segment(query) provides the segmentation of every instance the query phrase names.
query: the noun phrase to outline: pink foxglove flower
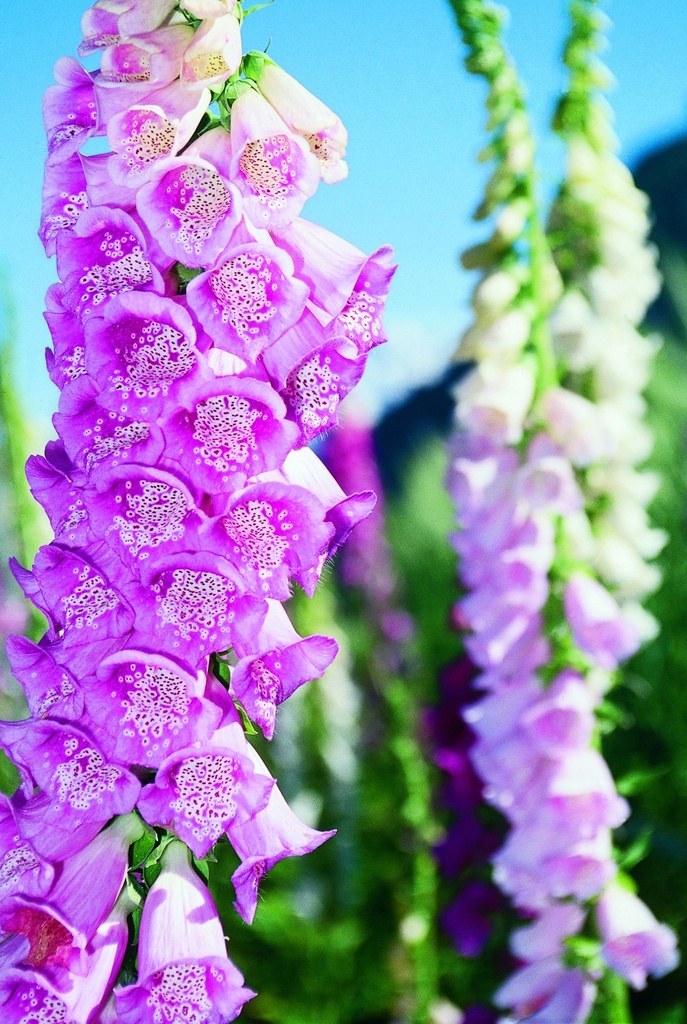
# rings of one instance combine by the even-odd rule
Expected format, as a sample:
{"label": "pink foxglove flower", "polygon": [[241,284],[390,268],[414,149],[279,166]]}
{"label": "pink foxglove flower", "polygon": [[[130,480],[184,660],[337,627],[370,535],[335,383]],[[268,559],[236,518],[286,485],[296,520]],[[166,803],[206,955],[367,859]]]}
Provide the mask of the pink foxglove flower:
{"label": "pink foxglove flower", "polygon": [[646,905],[631,892],[619,884],[614,884],[607,889],[597,903],[595,913],[602,941],[601,954],[608,966],[637,989],[644,988],[649,974],[655,977],[661,977],[675,968],[679,961],[674,932],[665,925],[659,923]]}
{"label": "pink foxglove flower", "polygon": [[139,981],[116,991],[116,1009],[121,1024],[154,1024],[165,1018],[212,1020],[232,1022],[239,1015],[241,1008],[255,993],[243,987],[243,978],[227,957],[222,927],[211,896],[190,865],[188,851],[182,843],[174,841],[168,845],[162,857],[162,872],[152,888],[144,906],[139,935]]}

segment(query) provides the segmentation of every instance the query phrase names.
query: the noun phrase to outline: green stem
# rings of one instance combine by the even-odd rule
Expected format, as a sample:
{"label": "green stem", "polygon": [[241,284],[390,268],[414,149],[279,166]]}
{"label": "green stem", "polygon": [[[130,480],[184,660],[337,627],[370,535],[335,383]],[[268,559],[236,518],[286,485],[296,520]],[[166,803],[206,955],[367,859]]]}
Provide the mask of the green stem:
{"label": "green stem", "polygon": [[403,818],[413,834],[416,843],[412,864],[410,915],[418,925],[417,938],[409,942],[414,974],[415,1001],[410,1024],[427,1024],[431,1008],[438,996],[438,957],[434,923],[436,919],[438,898],[438,879],[436,862],[430,848],[434,837],[434,824],[431,813],[431,782],[429,770],[414,731],[417,719],[415,703],[412,698],[412,688],[405,679],[393,678],[388,680],[384,688],[384,696],[390,712],[392,732],[392,747],[400,766],[407,794],[402,810]]}

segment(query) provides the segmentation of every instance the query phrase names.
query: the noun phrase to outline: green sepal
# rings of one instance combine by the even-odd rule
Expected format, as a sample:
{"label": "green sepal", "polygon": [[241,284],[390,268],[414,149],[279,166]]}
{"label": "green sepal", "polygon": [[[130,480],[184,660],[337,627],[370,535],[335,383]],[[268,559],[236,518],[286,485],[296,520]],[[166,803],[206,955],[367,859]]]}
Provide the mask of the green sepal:
{"label": "green sepal", "polygon": [[145,832],[139,839],[134,842],[131,849],[132,863],[131,868],[136,869],[143,865],[154,848],[157,842],[157,835],[151,827],[145,824]]}
{"label": "green sepal", "polygon": [[251,736],[258,735],[258,731],[255,727],[241,703],[234,697],[234,704],[241,718],[242,724],[246,735]]}
{"label": "green sepal", "polygon": [[127,896],[137,907],[141,907],[146,895],[145,887],[141,884],[135,876],[129,873],[126,880],[126,886]]}
{"label": "green sepal", "polygon": [[206,883],[209,883],[210,871],[209,857],[200,859],[193,855],[192,861],[194,867]]}
{"label": "green sepal", "polygon": [[142,913],[142,908],[138,906],[131,912],[132,932],[131,945],[137,945],[138,943]]}
{"label": "green sepal", "polygon": [[262,75],[266,63],[275,63],[262,51],[253,50],[244,55],[241,65],[241,71],[246,78],[258,83]]}

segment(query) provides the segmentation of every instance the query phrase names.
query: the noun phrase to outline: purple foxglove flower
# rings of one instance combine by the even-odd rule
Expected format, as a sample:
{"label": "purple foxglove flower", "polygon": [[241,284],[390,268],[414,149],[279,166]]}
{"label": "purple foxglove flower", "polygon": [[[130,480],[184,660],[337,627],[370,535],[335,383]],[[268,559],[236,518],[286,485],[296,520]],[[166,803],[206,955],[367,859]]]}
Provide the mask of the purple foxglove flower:
{"label": "purple foxglove flower", "polygon": [[308,296],[308,287],[293,276],[293,264],[287,253],[277,246],[251,240],[230,244],[213,267],[190,282],[187,291],[188,304],[217,346],[252,362],[298,320],[302,313]]}
{"label": "purple foxglove flower", "polygon": [[545,692],[545,696],[528,709],[522,717],[522,726],[541,752],[552,757],[561,756],[563,751],[590,746],[595,725],[594,709],[598,703],[598,698],[587,683],[577,673],[567,670],[558,675]]}
{"label": "purple foxglove flower", "polygon": [[592,577],[576,572],[570,578],[565,588],[564,599],[565,613],[571,628],[575,643],[601,667],[610,670],[615,669],[620,662],[636,652],[640,642],[638,631],[622,613],[617,603],[605,587]]}
{"label": "purple foxglove flower", "polygon": [[118,1019],[122,1024],[155,1024],[162,1020],[202,1021],[206,1024],[225,1024],[236,1019],[244,1003],[255,994],[243,986],[243,978],[227,957],[222,927],[210,893],[189,865],[188,852],[181,842],[171,842],[161,858],[162,872],[152,887],[145,903],[141,920],[138,961],[139,979],[137,984],[118,989],[115,994]]}
{"label": "purple foxglove flower", "polygon": [[132,218],[123,211],[106,207],[93,207],[82,213],[68,237],[64,231],[57,238],[57,266],[60,279],[65,283],[64,306],[73,310],[83,320],[93,313],[109,297],[133,290],[164,292],[164,286],[159,272],[147,257],[144,236]]}
{"label": "purple foxglove flower", "polygon": [[67,669],[56,662],[49,652],[21,636],[9,636],[7,643],[7,655],[13,673],[21,684],[27,699],[30,712],[35,720],[50,716],[62,719],[76,720],[81,717],[84,707],[84,700],[82,688]]}
{"label": "purple foxglove flower", "polygon": [[65,650],[124,637],[133,625],[134,612],[119,592],[93,564],[68,550],[52,544],[40,548],[30,572],[22,568],[12,559],[11,567],[26,596],[45,613],[50,625],[48,639],[61,641]]}
{"label": "purple foxglove flower", "polygon": [[264,63],[257,85],[260,91],[290,129],[303,137],[318,160],[322,180],[330,184],[343,180],[347,176],[348,170],[344,158],[348,137],[348,133],[337,115],[271,60],[267,59]]}
{"label": "purple foxglove flower", "polygon": [[85,56],[97,50],[116,44],[120,39],[120,33],[117,14],[113,11],[104,9],[96,3],[86,11],[81,20],[82,40],[77,49],[79,56]]}
{"label": "purple foxglove flower", "polygon": [[361,272],[353,290],[342,311],[336,316],[327,329],[328,338],[344,337],[355,346],[358,353],[362,354],[387,341],[382,318],[391,282],[397,268],[394,262],[394,250],[389,246],[383,246],[370,255]]}
{"label": "purple foxglove flower", "polygon": [[264,98],[253,89],[246,89],[237,99],[232,108],[231,131],[231,179],[243,194],[245,213],[256,227],[275,228],[284,227],[299,214],[306,200],[316,191],[320,178],[319,162],[312,154],[306,142],[292,132]]}
{"label": "purple foxglove flower", "polygon": [[51,984],[45,976],[39,972],[24,968],[20,969],[12,968],[0,974],[0,1010],[2,1014],[3,1024],[31,1024],[38,1022],[42,1024],[71,1024],[63,994]]}
{"label": "purple foxglove flower", "polygon": [[531,1024],[584,1024],[593,1005],[597,987],[581,970],[565,969],[557,958],[551,958],[518,970],[496,993],[495,1000],[498,1006],[512,1009],[517,1020],[525,1020]]}
{"label": "purple foxglove flower", "polygon": [[304,586],[304,575],[326,547],[333,533],[332,527],[325,522],[325,509],[314,495],[305,488],[273,482],[252,485],[232,495],[225,513],[211,522],[204,536],[205,546],[230,560],[243,578],[247,590],[256,595],[284,600],[290,596],[289,580],[293,578]]}
{"label": "purple foxglove flower", "polygon": [[162,425],[166,441],[165,456],[177,461],[197,487],[212,494],[230,492],[245,485],[248,479],[280,467],[297,439],[297,430],[293,424],[285,420],[286,409],[281,397],[268,385],[254,379],[225,376],[190,390],[185,388],[187,408],[180,410]]}
{"label": "purple foxglove flower", "polygon": [[85,140],[96,132],[97,116],[93,82],[91,77],[73,57],[62,57],[55,66],[55,76],[57,84],[47,89],[43,100],[43,118],[47,136],[49,157],[50,161],[61,161],[73,156]]}
{"label": "purple foxglove flower", "polygon": [[56,542],[72,547],[86,547],[95,540],[89,524],[88,513],[83,501],[81,488],[75,485],[63,469],[46,458],[39,456],[32,456],[27,460],[26,474],[33,496],[40,503],[47,515],[54,532]]}
{"label": "purple foxglove flower", "polygon": [[595,908],[596,920],[602,941],[601,954],[609,968],[638,990],[645,987],[648,973],[658,978],[673,970],[679,963],[675,933],[667,926],[658,922],[647,906],[632,893],[618,883],[609,886],[600,898]]}
{"label": "purple foxglove flower", "polygon": [[[0,739],[14,761],[26,776],[33,778],[49,802],[41,801],[38,812],[42,827],[42,834],[30,829],[30,836],[23,823],[24,807],[17,811],[20,829],[31,841],[39,854],[63,859],[82,848],[114,814],[126,814],[132,810],[140,792],[140,782],[122,766],[109,762],[87,732],[76,725],[45,719],[37,722],[31,720],[15,723],[0,723]],[[92,829],[91,835],[61,857],[53,851],[51,834],[53,827],[62,831],[77,830],[83,825],[86,829],[77,836],[79,840]]]}
{"label": "purple foxglove flower", "polygon": [[219,16],[202,21],[191,42],[183,54],[180,78],[183,85],[188,88],[210,86],[216,86],[224,82],[239,69],[243,55],[239,19],[232,13],[225,13]]}
{"label": "purple foxglove flower", "polygon": [[542,410],[552,437],[575,466],[584,467],[603,460],[612,453],[613,445],[612,437],[604,421],[602,413],[599,407],[578,394],[563,388],[551,388],[541,397]]}
{"label": "purple foxglove flower", "polygon": [[148,91],[155,86],[164,86],[175,80],[178,76],[182,54],[193,38],[193,30],[185,24],[177,24],[125,38],[107,48],[102,52],[98,84],[111,87],[123,83],[148,85]]}
{"label": "purple foxglove flower", "polygon": [[139,417],[149,422],[158,418],[168,405],[176,402],[180,388],[184,383],[195,388],[210,372],[196,348],[196,329],[186,309],[177,301],[150,293],[128,292],[109,300],[102,316],[88,321],[85,328],[86,353],[85,360],[86,369],[101,391],[96,396],[99,405],[120,415]]}
{"label": "purple foxglove flower", "polygon": [[112,180],[108,168],[109,154],[85,155],[80,153],[79,158],[86,182],[86,190],[89,206],[94,207],[105,206],[127,212],[135,218],[135,205],[134,198],[130,190],[123,185],[116,185]]}
{"label": "purple foxglove flower", "polygon": [[[108,917],[100,926],[86,948],[86,968],[84,976],[72,975],[72,984],[68,991],[60,994],[68,1007],[68,1019],[76,1024],[105,1024],[107,1018],[104,1013],[100,1015],[108,998],[114,1001],[112,991],[120,970],[129,942],[129,931],[127,919],[135,906],[124,889]],[[117,1024],[115,1016],[111,1024]]]}
{"label": "purple foxglove flower", "polygon": [[176,81],[152,93],[143,101],[112,116],[107,123],[108,140],[113,152],[108,158],[108,169],[114,183],[136,189],[145,184],[163,159],[173,156],[188,143],[210,102],[210,96],[207,90],[192,93]]}
{"label": "purple foxglove flower", "polygon": [[65,309],[57,299],[63,292],[62,286],[56,285],[50,288],[45,302],[55,307],[44,313],[52,338],[54,350],[46,349],[46,363],[51,380],[62,392],[72,381],[85,374],[85,355],[83,326],[73,312]]}
{"label": "purple foxglove flower", "polygon": [[[231,844],[243,862],[231,875],[237,898],[234,907],[246,923],[252,923],[256,911],[260,881],[276,863],[287,857],[304,855],[311,852],[335,834],[335,830],[324,832],[316,830],[304,824],[293,812],[275,784],[270,793],[267,805],[246,822],[230,824],[227,830]],[[264,768],[259,758],[254,754],[254,760]]]}
{"label": "purple foxglove flower", "polygon": [[310,301],[331,319],[339,315],[344,309],[361,278],[378,263],[382,249],[368,257],[361,250],[329,231],[314,223],[299,217],[283,229],[271,230],[271,235],[280,248],[285,250],[294,262],[296,276],[308,285],[310,292]]}
{"label": "purple foxglove flower", "polygon": [[270,776],[257,773],[251,760],[235,750],[212,739],[204,744],[197,743],[190,747],[177,751],[164,760],[157,773],[155,782],[144,787],[138,802],[138,810],[149,823],[169,828],[188,845],[197,857],[204,857],[230,825],[247,821],[266,805],[274,782]]}
{"label": "purple foxglove flower", "polygon": [[359,381],[365,369],[365,357],[352,360],[342,355],[338,350],[338,343],[334,341],[325,344],[312,353],[289,373],[284,384],[283,393],[289,413],[298,425],[304,442],[308,443],[325,431],[337,425],[340,403]]}
{"label": "purple foxglove flower", "polygon": [[475,958],[481,954],[493,930],[492,916],[496,912],[504,910],[505,902],[503,896],[493,885],[478,881],[473,881],[468,883],[441,915],[442,927],[450,937],[458,954],[468,958]]}
{"label": "purple foxglove flower", "polygon": [[205,680],[170,659],[160,655],[126,649],[106,658],[97,669],[97,678],[89,679],[86,694],[86,707],[92,723],[92,729],[109,758],[119,763],[158,768],[164,759],[178,749],[209,740],[219,724],[222,710],[203,698]]}
{"label": "purple foxglove flower", "polygon": [[75,468],[92,477],[106,476],[112,468],[129,463],[155,465],[160,458],[165,444],[160,428],[154,423],[148,423],[142,418],[131,418],[105,409],[95,401],[99,394],[97,387],[87,376],[81,376],[68,391],[63,391],[60,404],[62,411],[54,415],[53,424],[63,440],[66,452]]}
{"label": "purple foxglove flower", "polygon": [[338,646],[334,639],[318,635],[303,639],[297,634],[281,604],[269,600],[269,608],[265,622],[256,640],[250,645],[253,650],[249,655],[242,654],[231,675],[231,691],[240,701],[251,719],[260,726],[267,739],[271,739],[274,732],[277,706],[290,696],[303,683],[320,677],[337,654]]}
{"label": "purple foxglove flower", "polygon": [[157,28],[165,22],[175,6],[174,0],[96,0],[95,6],[117,14],[119,31],[123,35],[136,35],[140,33],[150,32]]}
{"label": "purple foxglove flower", "polygon": [[[15,807],[3,793],[0,797],[0,905],[11,895],[19,892],[29,896],[43,895],[50,887],[54,876],[54,869],[51,863],[36,853],[32,846],[24,840],[19,832],[15,812]],[[3,946],[0,946],[0,966],[6,966],[3,961]]]}
{"label": "purple foxglove flower", "polygon": [[245,586],[238,573],[230,564],[207,550],[157,559],[148,585],[144,587],[137,584],[125,588],[137,610],[135,628],[131,638],[132,647],[163,649],[178,660],[186,662],[195,669],[213,652],[226,650],[244,635],[250,636],[260,628],[267,610],[266,603],[261,598],[245,595]]}
{"label": "purple foxglove flower", "polygon": [[155,572],[157,559],[181,551],[191,551],[198,548],[197,531],[206,517],[196,508],[196,497],[181,479],[170,473],[148,467],[127,466],[114,469],[103,479],[99,491],[87,490],[84,494],[91,524],[98,536],[102,537],[134,575],[144,579]]}
{"label": "purple foxglove flower", "polygon": [[585,914],[582,908],[573,903],[556,904],[552,903],[540,911],[538,917],[531,923],[514,931],[510,940],[510,949],[518,959],[532,963],[552,957],[561,957],[565,951],[563,942],[567,937],[579,934],[585,919]]}
{"label": "purple foxglove flower", "polygon": [[4,932],[23,935],[28,939],[30,947],[24,963],[43,970],[56,981],[55,969],[64,968],[82,977],[87,971],[86,948],[113,909],[125,879],[128,867],[128,851],[131,844],[143,834],[143,825],[138,815],[128,814],[118,818],[85,847],[58,867],[54,884],[46,895],[38,896],[15,895],[5,900],[0,908],[0,923]]}
{"label": "purple foxglove flower", "polygon": [[39,236],[44,246],[47,257],[56,254],[56,238],[60,232],[74,226],[79,217],[90,204],[86,188],[86,180],[79,154],[75,154],[55,164],[46,164],[43,189],[42,208]]}
{"label": "purple foxglove flower", "polygon": [[241,201],[237,188],[223,179],[211,163],[198,159],[172,157],[159,162],[154,171],[151,180],[138,191],[136,198],[137,209],[148,229],[168,255],[188,267],[202,267],[215,262],[229,243],[233,233],[241,218]]}

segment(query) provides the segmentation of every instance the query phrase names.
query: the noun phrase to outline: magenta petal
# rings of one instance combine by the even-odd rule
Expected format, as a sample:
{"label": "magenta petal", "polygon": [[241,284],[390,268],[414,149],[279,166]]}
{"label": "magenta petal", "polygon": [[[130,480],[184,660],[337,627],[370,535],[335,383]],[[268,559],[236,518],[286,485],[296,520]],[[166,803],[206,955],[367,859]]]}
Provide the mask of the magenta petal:
{"label": "magenta petal", "polygon": [[23,1024],[42,1021],[58,1024],[69,1021],[67,1007],[60,992],[39,972],[31,970],[14,968],[2,973],[0,980],[0,1010],[2,1014],[3,1024]]}
{"label": "magenta petal", "polygon": [[265,806],[274,783],[272,778],[255,772],[253,762],[230,748],[205,743],[179,750],[164,760],[153,784],[144,787],[138,802],[139,811],[150,824],[169,828],[200,858],[205,856],[230,824],[247,820]]}
{"label": "magenta petal", "polygon": [[139,190],[136,201],[139,214],[166,253],[188,267],[203,267],[214,262],[226,247],[241,217],[241,199],[235,187],[222,179],[213,165],[204,161],[172,158],[158,164],[151,181]]}
{"label": "magenta petal", "polygon": [[82,489],[71,482],[67,475],[48,460],[40,456],[31,456],[26,462],[26,476],[34,498],[39,502],[47,514],[57,542],[72,547],[84,547],[95,539],[89,525],[88,514],[82,499]]}
{"label": "magenta petal", "polygon": [[233,645],[235,634],[259,629],[266,613],[265,601],[245,595],[245,588],[238,573],[229,563],[206,551],[174,555],[158,562],[149,586],[134,585],[124,589],[137,610],[135,631],[132,635],[131,645],[139,648],[165,651],[195,668],[212,652],[226,650]]}
{"label": "magenta petal", "polygon": [[43,102],[43,117],[48,142],[49,160],[60,161],[70,158],[96,130],[97,118],[93,83],[91,77],[73,57],[61,57],[54,68],[57,84],[46,89]]}
{"label": "magenta petal", "polygon": [[54,255],[56,250],[56,238],[60,232],[73,226],[84,211],[90,204],[86,189],[86,180],[78,154],[74,154],[65,160],[57,163],[46,163],[42,200],[42,208],[39,235],[48,257]]}
{"label": "magenta petal", "polygon": [[103,538],[125,564],[138,576],[154,573],[157,560],[176,551],[188,551],[197,549],[197,529],[206,518],[196,507],[195,498],[183,481],[171,474],[147,467],[125,466],[110,471],[99,491],[87,491],[85,497],[92,525],[99,537]]}
{"label": "magenta petal", "polygon": [[289,596],[289,578],[298,578],[310,569],[327,547],[333,531],[324,520],[324,509],[318,500],[305,488],[279,483],[265,483],[250,486],[232,497],[225,514],[210,522],[205,534],[205,542],[209,548],[229,559],[237,568],[251,593],[283,600]]}
{"label": "magenta petal", "polygon": [[82,213],[69,236],[62,232],[57,239],[57,271],[65,286],[63,302],[66,308],[71,309],[83,320],[100,308],[107,298],[127,291],[138,290],[163,292],[164,286],[159,272],[147,257],[145,240],[134,220],[122,211],[103,206],[91,208]]}
{"label": "magenta petal", "polygon": [[269,650],[257,657],[242,658],[232,671],[231,682],[232,691],[241,702],[247,713],[262,729],[267,739],[272,739],[276,716],[276,707],[286,699],[303,683],[320,677],[337,654],[338,646],[335,640],[322,636],[312,636],[280,649]]}
{"label": "magenta petal", "polygon": [[22,685],[32,716],[38,720],[49,715],[63,719],[75,720],[81,717],[84,705],[82,689],[68,670],[56,662],[49,653],[22,636],[10,636],[7,642],[7,655],[14,675]]}
{"label": "magenta petal", "polygon": [[254,362],[258,355],[299,319],[308,297],[307,285],[293,277],[293,265],[288,255],[278,247],[260,242],[247,242],[230,247],[223,252],[216,265],[190,282],[187,292],[189,304],[206,331],[219,347]]}
{"label": "magenta petal", "polygon": [[3,793],[0,797],[0,903],[12,894],[20,892],[28,896],[42,895],[50,888],[55,873],[52,864],[38,854],[20,834],[15,815],[15,807]]}
{"label": "magenta petal", "polygon": [[86,691],[86,706],[104,750],[117,762],[157,768],[171,753],[196,741],[204,742],[209,739],[219,724],[222,710],[202,697],[204,683],[184,667],[164,656],[126,649],[103,660],[98,672],[98,678],[89,681]]}
{"label": "magenta petal", "polygon": [[296,439],[296,433],[292,425],[284,420],[286,409],[281,399],[269,385],[251,379],[226,376],[189,391],[188,411],[181,410],[162,426],[166,441],[165,454],[182,465],[196,486],[212,494],[231,491],[244,485],[248,478],[281,466]]}
{"label": "magenta petal", "polygon": [[102,318],[93,318],[86,323],[86,368],[102,390],[97,396],[98,404],[121,415],[140,417],[149,422],[159,416],[167,403],[174,400],[181,382],[196,379],[199,375],[199,358],[196,348],[196,330],[188,313],[179,301],[146,292],[129,292],[108,301]]}
{"label": "magenta petal", "polygon": [[37,784],[53,802],[42,809],[45,823],[58,822],[66,829],[70,824],[75,828],[83,824],[103,823],[116,814],[125,814],[132,810],[140,790],[140,782],[121,766],[108,762],[88,734],[77,726],[44,719],[37,722],[16,723],[20,728],[11,732],[6,724],[0,726],[2,740],[16,762],[29,768]]}
{"label": "magenta petal", "polygon": [[393,261],[394,257],[393,249],[389,246],[384,246],[374,252],[367,261],[345,306],[328,327],[328,331],[331,337],[344,337],[355,345],[356,350],[361,354],[386,341],[382,317],[392,278],[397,268]]}
{"label": "magenta petal", "polygon": [[300,428],[304,441],[308,443],[323,432],[337,425],[340,402],[359,382],[365,367],[365,356],[352,361],[339,353],[337,342],[330,342],[320,348],[289,373],[283,392],[290,413]]}

